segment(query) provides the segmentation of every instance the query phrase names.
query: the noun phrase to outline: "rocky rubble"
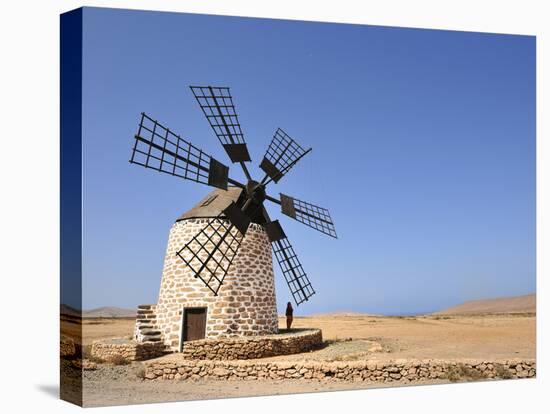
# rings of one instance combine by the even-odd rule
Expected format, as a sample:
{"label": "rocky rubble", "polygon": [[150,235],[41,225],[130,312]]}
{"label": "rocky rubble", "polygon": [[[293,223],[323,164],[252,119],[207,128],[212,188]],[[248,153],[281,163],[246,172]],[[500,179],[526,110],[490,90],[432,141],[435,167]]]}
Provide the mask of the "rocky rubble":
{"label": "rocky rubble", "polygon": [[77,348],[74,341],[69,337],[64,335],[61,335],[60,340],[60,357],[63,358],[71,358],[76,356],[77,352]]}
{"label": "rocky rubble", "polygon": [[87,359],[76,359],[72,361],[72,364],[75,368],[80,369],[85,371],[89,370],[93,370],[97,369],[97,364]]}

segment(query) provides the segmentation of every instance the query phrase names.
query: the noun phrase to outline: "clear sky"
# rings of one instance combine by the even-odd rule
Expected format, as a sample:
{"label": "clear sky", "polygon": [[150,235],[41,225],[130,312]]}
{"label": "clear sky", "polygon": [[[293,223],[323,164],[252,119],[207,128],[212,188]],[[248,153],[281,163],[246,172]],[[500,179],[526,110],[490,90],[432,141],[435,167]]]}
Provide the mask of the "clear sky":
{"label": "clear sky", "polygon": [[[116,306],[127,307],[156,302],[169,229],[176,218],[209,192],[210,188],[128,163],[140,113],[147,113],[227,165],[231,164],[188,89],[188,84],[230,86],[253,161],[250,165],[254,177],[261,177],[258,165],[277,126],[313,152],[267,192],[275,196],[282,192],[330,209],[340,239],[332,239],[282,215],[275,204],[267,206],[272,218],[279,218],[318,294],[296,310],[300,314],[345,310],[389,314],[403,314],[433,311],[471,299],[526,294],[535,292],[535,37],[350,25],[85,8],[84,16],[83,139],[84,232],[83,237],[83,307]],[[275,264],[279,313],[291,296]],[[244,181],[239,165],[231,167],[230,176]]]}

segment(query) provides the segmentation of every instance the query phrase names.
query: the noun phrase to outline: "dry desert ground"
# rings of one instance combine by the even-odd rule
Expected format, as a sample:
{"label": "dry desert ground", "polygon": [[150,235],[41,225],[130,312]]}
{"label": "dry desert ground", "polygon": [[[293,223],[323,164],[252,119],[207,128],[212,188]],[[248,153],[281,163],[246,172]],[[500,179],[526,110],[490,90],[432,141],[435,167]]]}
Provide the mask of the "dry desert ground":
{"label": "dry desert ground", "polygon": [[[446,360],[477,359],[490,360],[520,358],[535,359],[536,320],[535,313],[480,314],[438,314],[422,316],[400,317],[375,316],[362,314],[342,314],[295,317],[293,328],[313,327],[322,329],[326,347],[309,353],[269,358],[275,360],[301,360],[354,361],[360,360],[379,361],[402,359],[442,359]],[[142,363],[135,362],[129,365],[119,366],[108,364],[99,364],[98,369],[84,372],[84,405],[90,406],[250,396],[378,387],[388,385],[362,383],[324,382],[305,380],[257,380],[244,383],[211,380],[195,381],[142,381],[137,377]],[[97,339],[132,336],[134,320],[130,318],[86,318],[83,322],[83,349]],[[62,323],[62,332],[71,336],[75,329],[72,323]],[[449,382],[443,380],[435,380],[424,383],[436,383]],[[280,317],[280,328],[285,321]]]}
{"label": "dry desert ground", "polygon": [[[323,339],[343,343],[350,338],[356,341],[377,341],[386,351],[373,353],[368,357],[379,359],[390,358],[435,359],[470,358],[535,358],[535,315],[530,312],[520,314],[454,315],[439,315],[400,317],[372,316],[368,315],[324,315],[294,318],[293,328],[302,328],[313,327],[322,329]],[[87,345],[98,339],[117,337],[130,337],[133,332],[135,320],[130,318],[99,319],[89,318],[83,320],[83,344]],[[281,317],[278,323],[282,329],[285,321]],[[70,327],[65,332],[70,333]],[[327,352],[324,350],[314,352]]]}

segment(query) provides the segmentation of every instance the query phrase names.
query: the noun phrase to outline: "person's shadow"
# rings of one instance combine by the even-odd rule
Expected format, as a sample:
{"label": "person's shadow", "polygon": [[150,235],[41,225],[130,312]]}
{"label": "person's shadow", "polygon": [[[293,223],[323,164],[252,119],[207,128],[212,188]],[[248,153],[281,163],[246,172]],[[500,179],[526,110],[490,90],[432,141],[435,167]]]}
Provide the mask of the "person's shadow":
{"label": "person's shadow", "polygon": [[56,384],[38,384],[40,385],[36,385],[36,388],[45,394],[46,394],[56,399],[59,399],[59,386]]}

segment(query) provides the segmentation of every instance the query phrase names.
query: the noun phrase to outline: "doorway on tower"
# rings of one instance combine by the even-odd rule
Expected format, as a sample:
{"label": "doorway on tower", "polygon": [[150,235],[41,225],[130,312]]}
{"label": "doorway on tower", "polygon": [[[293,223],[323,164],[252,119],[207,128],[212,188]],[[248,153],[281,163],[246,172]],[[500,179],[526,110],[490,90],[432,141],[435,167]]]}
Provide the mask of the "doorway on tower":
{"label": "doorway on tower", "polygon": [[206,323],[207,307],[195,307],[191,308],[183,308],[182,333],[182,347],[184,342],[189,341],[197,340],[205,338]]}

